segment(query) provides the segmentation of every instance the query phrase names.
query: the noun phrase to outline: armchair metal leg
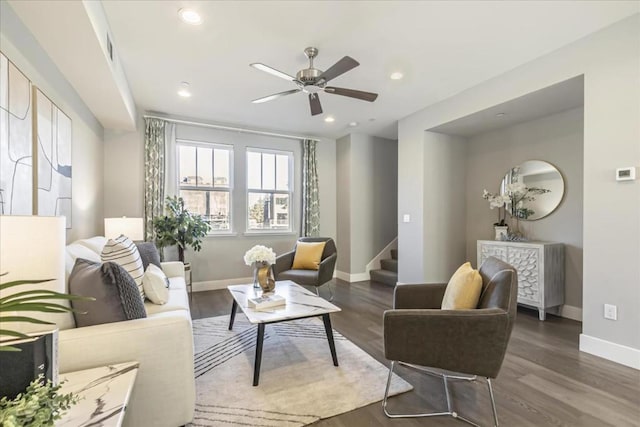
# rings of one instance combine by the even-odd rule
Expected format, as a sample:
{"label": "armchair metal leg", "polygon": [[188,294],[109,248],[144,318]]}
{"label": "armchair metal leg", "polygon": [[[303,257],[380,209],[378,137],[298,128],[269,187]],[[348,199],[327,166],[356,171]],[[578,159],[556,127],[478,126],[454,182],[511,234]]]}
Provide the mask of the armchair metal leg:
{"label": "armchair metal leg", "polygon": [[[417,418],[443,416],[450,416],[473,426],[478,427],[482,426],[473,421],[461,416],[454,410],[448,385],[448,381],[452,379],[456,380],[475,381],[477,377],[450,375],[433,371],[422,367],[401,362],[398,362],[403,365],[434,376],[442,377],[443,381],[447,405],[447,412],[415,413],[408,414],[392,413],[387,410],[388,396],[396,361],[392,361],[390,367],[386,386],[382,404],[383,410],[386,416],[390,418]],[[486,378],[489,390],[494,422],[494,427],[498,427],[498,420],[491,380]]]}

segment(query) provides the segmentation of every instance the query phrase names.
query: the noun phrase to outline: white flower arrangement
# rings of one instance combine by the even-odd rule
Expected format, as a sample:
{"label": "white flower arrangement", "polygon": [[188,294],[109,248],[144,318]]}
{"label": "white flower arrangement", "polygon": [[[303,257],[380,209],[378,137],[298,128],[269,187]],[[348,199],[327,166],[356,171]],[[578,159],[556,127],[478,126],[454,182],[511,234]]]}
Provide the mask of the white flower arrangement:
{"label": "white flower arrangement", "polygon": [[264,262],[270,264],[275,264],[276,259],[276,255],[274,251],[270,248],[266,247],[262,245],[256,245],[246,252],[244,256],[244,260],[246,265],[250,266],[257,262]]}

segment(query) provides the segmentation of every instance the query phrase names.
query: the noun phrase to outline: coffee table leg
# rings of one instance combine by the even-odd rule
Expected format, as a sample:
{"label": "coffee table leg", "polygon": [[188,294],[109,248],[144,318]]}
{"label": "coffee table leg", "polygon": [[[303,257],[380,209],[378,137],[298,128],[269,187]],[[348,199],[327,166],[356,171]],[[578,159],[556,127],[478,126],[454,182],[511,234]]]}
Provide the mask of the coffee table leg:
{"label": "coffee table leg", "polygon": [[323,317],[324,324],[327,337],[329,344],[332,357],[334,366],[339,366],[336,351],[332,329],[330,318],[329,314],[325,314],[321,317]]}
{"label": "coffee table leg", "polygon": [[255,361],[254,366],[254,371],[253,386],[257,386],[259,382],[259,378],[261,363],[262,352],[264,336],[265,327],[265,323],[258,324],[258,329],[256,345]]}
{"label": "coffee table leg", "polygon": [[228,330],[232,330],[232,329],[234,322],[237,309],[237,303],[235,299],[233,299],[233,300],[230,317],[229,326]]}

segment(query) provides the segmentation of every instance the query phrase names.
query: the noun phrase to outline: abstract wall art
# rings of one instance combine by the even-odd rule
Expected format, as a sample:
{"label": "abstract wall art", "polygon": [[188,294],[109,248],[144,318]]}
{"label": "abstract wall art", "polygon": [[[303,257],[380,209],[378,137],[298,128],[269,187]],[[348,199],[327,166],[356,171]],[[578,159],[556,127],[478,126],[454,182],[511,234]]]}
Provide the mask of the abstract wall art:
{"label": "abstract wall art", "polygon": [[37,162],[37,215],[44,216],[64,216],[66,220],[66,229],[71,228],[72,220],[72,158],[71,154],[72,142],[72,120],[36,87],[35,92],[37,119]]}
{"label": "abstract wall art", "polygon": [[30,81],[4,54],[0,53],[0,214],[9,215],[31,215],[33,211],[33,168],[32,105],[32,90]]}

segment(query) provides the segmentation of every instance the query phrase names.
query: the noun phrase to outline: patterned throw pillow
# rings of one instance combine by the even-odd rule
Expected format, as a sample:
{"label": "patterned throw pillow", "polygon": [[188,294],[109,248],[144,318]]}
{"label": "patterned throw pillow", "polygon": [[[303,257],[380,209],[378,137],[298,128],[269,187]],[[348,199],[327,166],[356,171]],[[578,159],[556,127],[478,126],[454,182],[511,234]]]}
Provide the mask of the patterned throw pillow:
{"label": "patterned throw pillow", "polygon": [[140,255],[136,246],[128,237],[122,235],[115,239],[109,239],[103,249],[101,256],[102,262],[115,262],[124,268],[133,278],[138,288],[141,297],[144,301],[144,292],[142,283],[142,279],[144,274],[144,267]]}

